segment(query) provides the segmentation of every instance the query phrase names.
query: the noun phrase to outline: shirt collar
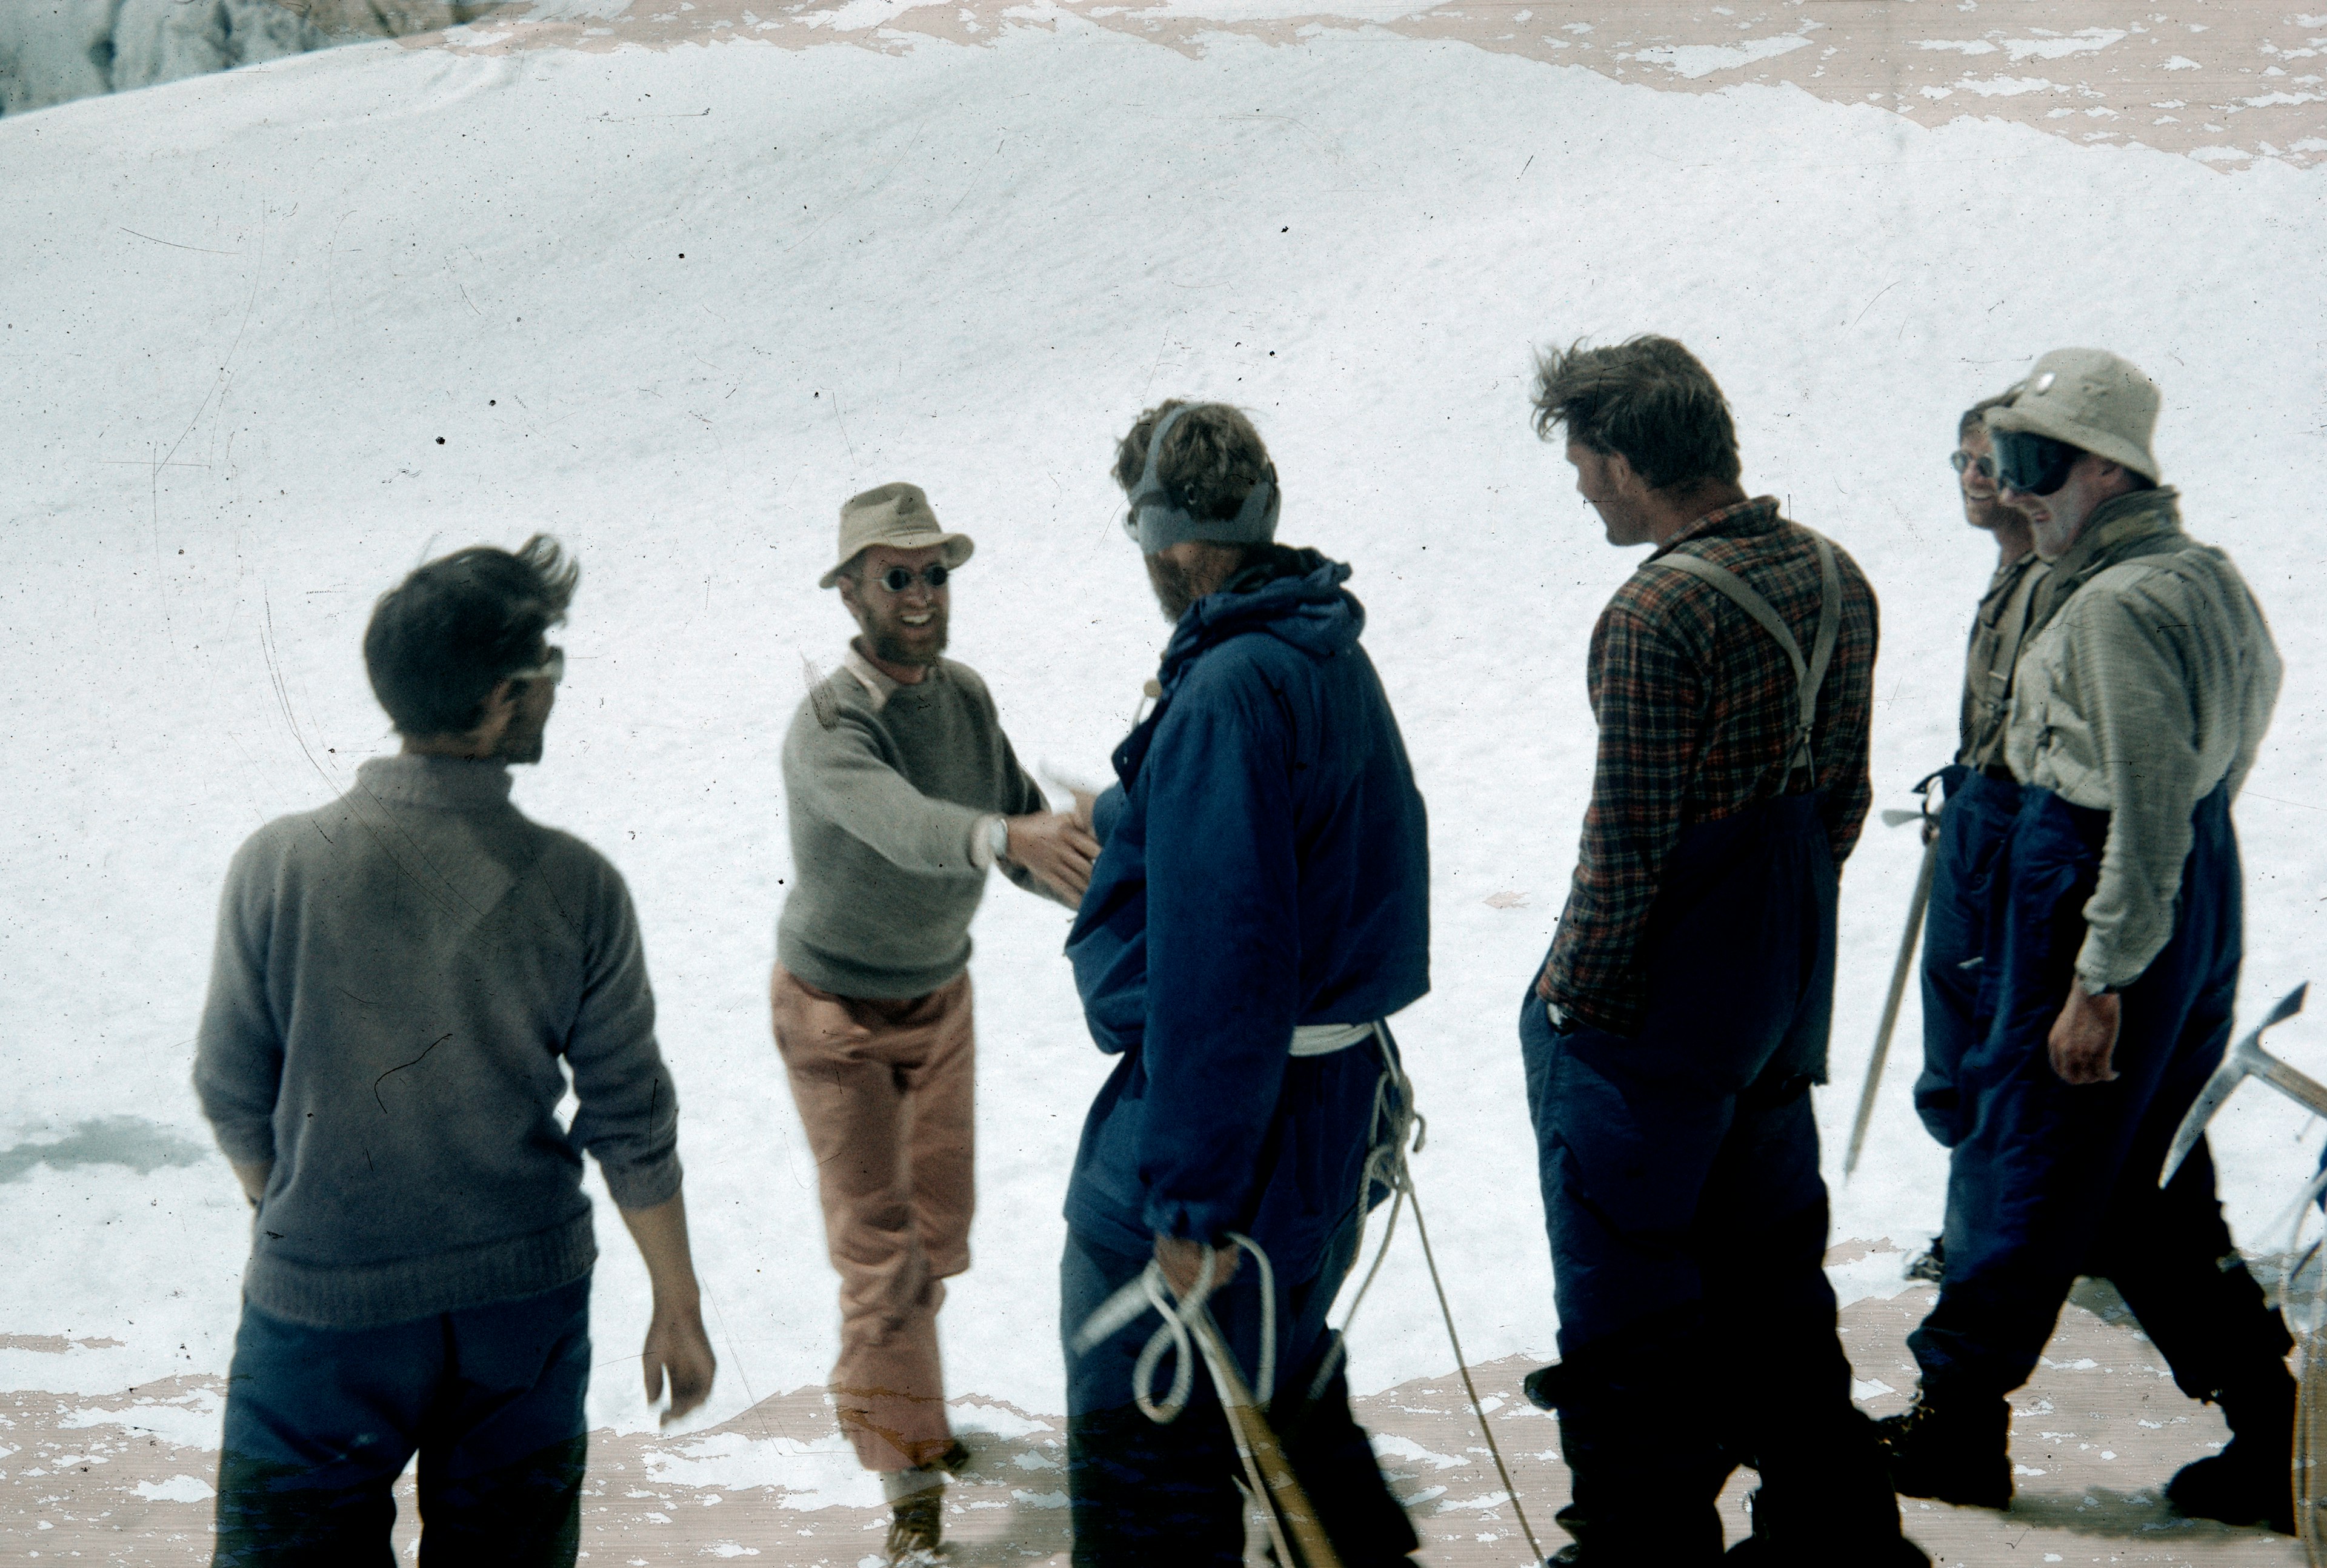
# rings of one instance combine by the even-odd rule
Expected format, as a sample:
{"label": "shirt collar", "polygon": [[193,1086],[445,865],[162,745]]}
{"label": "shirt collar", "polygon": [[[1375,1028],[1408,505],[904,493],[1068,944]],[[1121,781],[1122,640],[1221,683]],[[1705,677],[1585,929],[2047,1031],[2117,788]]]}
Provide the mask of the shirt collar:
{"label": "shirt collar", "polygon": [[367,760],[358,768],[358,787],[378,802],[446,810],[481,810],[507,803],[512,781],[506,763],[498,761],[423,755],[400,754]]}
{"label": "shirt collar", "polygon": [[1654,560],[1695,539],[1713,537],[1743,537],[1774,533],[1780,525],[1779,498],[1764,495],[1708,512],[1683,528],[1648,558]]}
{"label": "shirt collar", "polygon": [[2115,497],[2097,507],[2076,539],[2053,564],[2054,574],[2067,580],[2122,546],[2159,535],[2179,531],[2178,491],[2172,487],[2157,487]]}

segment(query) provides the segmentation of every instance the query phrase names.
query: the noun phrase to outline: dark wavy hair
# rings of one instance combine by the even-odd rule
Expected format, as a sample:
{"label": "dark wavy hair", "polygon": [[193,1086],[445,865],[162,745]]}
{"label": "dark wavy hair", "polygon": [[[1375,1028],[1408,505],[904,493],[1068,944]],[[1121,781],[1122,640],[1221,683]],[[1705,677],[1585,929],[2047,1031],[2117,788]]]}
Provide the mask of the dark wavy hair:
{"label": "dark wavy hair", "polygon": [[1742,472],[1734,423],[1724,397],[1706,368],[1678,341],[1660,336],[1640,334],[1615,346],[1591,348],[1579,341],[1564,350],[1554,349],[1537,354],[1534,426],[1540,439],[1549,440],[1554,428],[1565,425],[1569,437],[1599,454],[1621,454],[1652,490],[1710,481],[1734,483]]}
{"label": "dark wavy hair", "polygon": [[[1198,519],[1234,518],[1249,491],[1264,480],[1275,481],[1275,471],[1257,431],[1241,411],[1226,405],[1204,403],[1173,423],[1158,459],[1157,474],[1171,503]],[[1151,435],[1157,423],[1173,410],[1186,406],[1185,400],[1170,399],[1145,411],[1118,443],[1113,472],[1119,486],[1128,494],[1143,477]]]}
{"label": "dark wavy hair", "polygon": [[1992,407],[2009,406],[2016,398],[2018,388],[2014,387],[2004,393],[1984,398],[1973,405],[1961,415],[1958,425],[1958,443],[1976,428],[1985,428],[1984,414]]}
{"label": "dark wavy hair", "polygon": [[377,602],[364,638],[364,656],[372,689],[399,733],[417,736],[466,733],[482,721],[485,700],[498,682],[535,660],[545,631],[564,621],[578,582],[579,569],[553,537],[537,533],[514,553],[491,546],[472,546],[425,564]]}

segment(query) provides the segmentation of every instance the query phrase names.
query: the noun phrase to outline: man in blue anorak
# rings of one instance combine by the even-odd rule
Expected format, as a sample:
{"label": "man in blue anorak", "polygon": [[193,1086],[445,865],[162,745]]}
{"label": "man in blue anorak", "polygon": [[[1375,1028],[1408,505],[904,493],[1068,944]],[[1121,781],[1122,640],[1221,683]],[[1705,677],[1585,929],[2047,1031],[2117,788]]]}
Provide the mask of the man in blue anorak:
{"label": "man in blue anorak", "polygon": [[1274,469],[1250,421],[1228,406],[1167,401],[1144,414],[1119,443],[1114,474],[1131,499],[1127,520],[1173,631],[1145,717],[1113,757],[1118,781],[1095,801],[1092,826],[1104,846],[1067,947],[1093,1038],[1119,1061],[1089,1115],[1069,1191],[1061,1288],[1070,1416],[1069,1480],[1077,1565],[1242,1563],[1241,1462],[1213,1379],[1169,1318],[1209,1316],[1266,1414],[1336,1552],[1347,1565],[1406,1563],[1417,1540],[1349,1412],[1341,1345],[1324,1318],[1353,1262],[1366,1210],[1382,1199],[1406,1103],[1386,1019],[1427,991],[1427,860],[1425,808],[1379,679],[1359,642],[1364,609],[1343,587],[1349,565],[1273,543],[1279,500]]}

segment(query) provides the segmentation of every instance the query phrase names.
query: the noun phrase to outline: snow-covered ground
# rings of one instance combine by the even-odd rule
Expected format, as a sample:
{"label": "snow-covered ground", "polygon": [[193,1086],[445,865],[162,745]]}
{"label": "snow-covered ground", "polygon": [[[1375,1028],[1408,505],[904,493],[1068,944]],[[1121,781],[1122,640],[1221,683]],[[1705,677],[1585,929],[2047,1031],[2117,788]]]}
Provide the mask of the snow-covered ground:
{"label": "snow-covered ground", "polygon": [[[1098,775],[1164,636],[1106,475],[1113,439],[1145,404],[1190,393],[1242,402],[1269,439],[1288,493],[1282,537],[1346,557],[1434,814],[1435,993],[1397,1022],[1432,1131],[1416,1170],[1472,1358],[1549,1350],[1555,1321],[1511,1023],[1562,901],[1589,779],[1582,658],[1593,615],[1635,557],[1607,548],[1525,406],[1532,346],[1660,330],[1696,347],[1734,401],[1752,485],[1852,550],[1884,596],[1874,764],[1884,805],[1951,751],[1963,623],[1991,562],[1961,521],[1945,458],[1958,410],[2060,343],[2114,347],[2163,384],[2159,453],[2198,533],[2236,553],[2273,616],[2290,670],[2277,724],[2240,813],[2250,874],[2249,1011],[2321,966],[2327,577],[2311,499],[2326,483],[2327,176],[2269,163],[2228,175],[2185,158],[1967,120],[1933,130],[1780,89],[1677,97],[1513,56],[1345,32],[1285,47],[1224,36],[1183,53],[1045,10],[984,44],[510,53],[364,45],[0,121],[0,742],[7,751],[0,854],[0,1382],[95,1395],[227,1364],[248,1222],[186,1085],[220,874],[259,821],[323,801],[389,741],[357,647],[372,598],[423,557],[550,528],[584,562],[547,763],[519,779],[522,807],[603,846],[636,891],[680,1095],[690,1205],[722,1369],[713,1417],[823,1377],[836,1321],[808,1159],[767,1034],[763,986],[787,861],[777,751],[809,660],[829,668],[848,626],[815,583],[845,495],[908,477],[981,546],[955,590],[955,653],[986,673],[1022,755]],[[1102,1076],[1059,955],[1064,915],[998,883],[978,921],[982,1215],[943,1323],[955,1386],[1043,1412],[1062,1404],[1054,1314],[1059,1199],[1084,1106]],[[1910,833],[1873,828],[1846,875],[1835,1081],[1819,1106],[1836,1168],[1916,863]],[[1936,1223],[1944,1164],[1907,1106],[1917,1019],[1911,1001],[1864,1166],[1836,1195],[1835,1237],[1915,1243]],[[2250,1241],[2309,1167],[2301,1117],[2249,1088],[2220,1123],[2227,1204]],[[1371,1389],[1452,1365],[1410,1235],[1365,1309],[1352,1373]],[[635,1429],[644,1276],[610,1214],[602,1221],[595,1419]],[[2298,1066],[2327,1067],[2322,1026],[2298,1020],[2275,1038]],[[1838,1268],[1848,1295],[1895,1288],[1895,1253]]]}

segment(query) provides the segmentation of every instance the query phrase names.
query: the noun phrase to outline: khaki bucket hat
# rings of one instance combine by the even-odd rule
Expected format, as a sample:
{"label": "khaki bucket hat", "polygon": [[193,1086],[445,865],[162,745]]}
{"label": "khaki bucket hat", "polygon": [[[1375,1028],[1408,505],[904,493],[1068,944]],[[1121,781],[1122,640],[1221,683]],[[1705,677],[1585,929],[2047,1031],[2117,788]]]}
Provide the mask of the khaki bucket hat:
{"label": "khaki bucket hat", "polygon": [[819,588],[831,588],[847,565],[867,547],[878,545],[906,550],[940,546],[947,569],[957,569],[971,556],[975,543],[966,535],[943,531],[922,489],[911,483],[893,482],[860,493],[845,502],[840,510],[837,563],[819,579]]}
{"label": "khaki bucket hat", "polygon": [[2161,476],[2150,445],[2162,398],[2157,385],[2132,363],[2107,350],[2062,348],[2040,357],[2009,405],[1989,408],[1984,417],[1990,431],[2030,432],[2051,438],[2125,465],[2155,482]]}

